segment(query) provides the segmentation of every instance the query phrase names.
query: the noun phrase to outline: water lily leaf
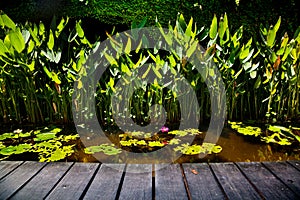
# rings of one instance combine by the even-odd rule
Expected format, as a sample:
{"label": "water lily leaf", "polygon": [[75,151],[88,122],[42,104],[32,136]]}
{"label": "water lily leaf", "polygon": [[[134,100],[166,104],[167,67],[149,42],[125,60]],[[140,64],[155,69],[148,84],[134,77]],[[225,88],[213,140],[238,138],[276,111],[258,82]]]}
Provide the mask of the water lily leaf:
{"label": "water lily leaf", "polygon": [[44,133],[38,134],[36,136],[36,138],[34,138],[34,141],[43,141],[55,138],[56,137],[56,133],[50,132],[46,133]]}
{"label": "water lily leaf", "polygon": [[138,145],[146,145],[148,144],[144,141],[146,140],[141,140],[136,143]]}
{"label": "water lily leaf", "polygon": [[170,134],[176,135],[180,137],[186,136],[188,133],[187,131],[178,130],[174,130],[167,133]]}
{"label": "water lily leaf", "polygon": [[182,140],[175,138],[174,138],[170,140],[169,143],[170,145],[174,145],[179,144],[179,142]]}
{"label": "water lily leaf", "polygon": [[261,135],[262,134],[262,130],[258,127],[247,126],[245,127],[241,127],[237,128],[237,132],[244,135],[251,135],[256,137]]}
{"label": "water lily leaf", "polygon": [[158,141],[149,141],[149,144],[147,144],[151,147],[160,147],[164,146],[164,144]]}
{"label": "water lily leaf", "polygon": [[32,145],[30,144],[20,144],[16,146],[12,146],[12,145],[1,149],[0,152],[0,154],[8,156],[7,155],[17,154],[21,154],[25,152],[28,152],[32,147]]}
{"label": "water lily leaf", "polygon": [[93,154],[98,152],[102,152],[107,155],[116,155],[122,152],[122,150],[120,149],[115,148],[114,145],[102,144],[98,146],[91,146],[84,149],[85,153],[88,154]]}
{"label": "water lily leaf", "polygon": [[0,135],[0,140],[4,140],[10,138],[11,138],[15,135],[12,133],[4,133]]}
{"label": "water lily leaf", "polygon": [[216,153],[220,153],[222,151],[222,147],[221,146],[210,143],[204,143],[201,145],[193,145],[189,146],[188,144],[184,144],[173,149],[176,151],[180,151],[184,154],[189,155],[194,155],[202,153],[209,154]]}

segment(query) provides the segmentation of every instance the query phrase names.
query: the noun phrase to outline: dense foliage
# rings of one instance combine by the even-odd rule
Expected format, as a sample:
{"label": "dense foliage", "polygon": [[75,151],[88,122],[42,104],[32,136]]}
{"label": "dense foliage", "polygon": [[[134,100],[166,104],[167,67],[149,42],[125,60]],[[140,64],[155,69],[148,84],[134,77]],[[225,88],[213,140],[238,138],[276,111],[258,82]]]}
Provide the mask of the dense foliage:
{"label": "dense foliage", "polygon": [[[16,22],[24,22],[27,20],[39,22],[41,20],[51,21],[53,15],[60,16],[68,16],[72,18],[83,19],[81,18],[96,19],[102,23],[102,27],[97,28],[103,30],[103,24],[122,25],[129,27],[133,21],[141,21],[144,17],[148,17],[148,25],[154,25],[156,16],[162,25],[166,26],[170,20],[174,24],[178,12],[183,14],[186,18],[193,17],[198,26],[209,25],[214,13],[219,17],[227,12],[231,28],[234,30],[243,25],[248,36],[251,35],[255,38],[258,33],[259,24],[263,24],[268,27],[281,16],[282,20],[282,26],[281,35],[287,30],[290,35],[295,31],[299,23],[299,6],[295,5],[299,2],[295,0],[209,0],[160,0],[150,1],[128,0],[43,0],[16,0],[12,1],[0,1],[0,8],[8,14]],[[95,25],[91,25],[93,29],[97,29]]]}
{"label": "dense foliage", "polygon": [[[50,29],[45,28],[44,23],[37,23],[16,24],[5,14],[1,12],[0,23],[1,30],[0,47],[0,122],[72,122],[72,95],[75,87],[80,90],[83,86],[81,81],[88,76],[83,65],[89,53],[97,48],[101,42],[91,43],[86,39],[80,20],[73,26],[68,26],[68,17],[58,21],[53,19]],[[225,83],[227,98],[227,119],[254,119],[285,120],[298,117],[300,106],[300,70],[299,66],[300,42],[299,28],[294,35],[279,35],[278,31],[281,24],[281,17],[274,25],[267,28],[261,28],[261,39],[255,43],[252,38],[245,38],[242,26],[234,33],[229,27],[226,13],[218,22],[216,15],[212,21],[210,27],[196,27],[191,19],[187,24],[182,15],[178,16],[176,26],[168,28],[178,31],[189,40],[191,45],[198,42],[207,49],[205,53],[218,67]],[[182,73],[197,93],[197,99],[193,99],[193,103],[198,101],[201,111],[201,120],[210,116],[210,100],[204,78],[193,71],[193,66],[182,62],[185,56],[175,51],[163,58],[158,51],[138,51],[136,57],[128,56],[120,57],[117,62],[110,59],[111,69],[107,71],[105,76],[100,79],[97,96],[98,116],[101,121],[107,124],[113,124],[113,120],[110,105],[110,96],[116,91],[114,87],[119,76],[128,75],[133,68],[147,61],[155,62],[159,66],[148,69],[154,71],[158,79],[164,74],[164,66],[168,65],[176,71]],[[136,91],[131,112],[138,121],[149,120],[147,116],[150,106],[157,103],[164,106],[168,113],[167,119],[172,122],[179,120],[180,112],[175,93],[164,86],[156,83],[143,87]],[[194,103],[188,105],[180,105],[181,110],[187,108]],[[125,41],[126,46],[120,45],[125,49],[130,41]],[[162,27],[158,22],[155,26]],[[81,99],[88,98],[81,95]],[[83,113],[83,118],[88,116]],[[189,47],[191,53],[193,48]]]}

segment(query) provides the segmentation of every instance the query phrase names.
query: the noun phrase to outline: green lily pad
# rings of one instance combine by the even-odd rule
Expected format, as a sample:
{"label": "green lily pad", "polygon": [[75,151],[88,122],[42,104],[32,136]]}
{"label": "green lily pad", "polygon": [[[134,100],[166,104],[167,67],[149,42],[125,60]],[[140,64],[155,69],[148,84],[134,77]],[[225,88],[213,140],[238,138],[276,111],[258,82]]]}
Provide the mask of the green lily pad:
{"label": "green lily pad", "polygon": [[120,143],[122,146],[126,146],[137,145],[138,141],[137,139],[129,139],[131,140],[120,141]]}
{"label": "green lily pad", "polygon": [[174,145],[179,144],[179,142],[182,140],[175,138],[174,138],[170,140],[169,143],[170,145]]}
{"label": "green lily pad", "polygon": [[13,137],[15,135],[12,133],[4,133],[0,135],[0,140],[3,140],[8,139]]}
{"label": "green lily pad", "polygon": [[31,150],[32,146],[31,144],[20,144],[16,146],[10,146],[2,148],[1,147],[0,154],[1,154],[6,156],[14,154],[21,154],[25,152],[29,152]]}
{"label": "green lily pad", "polygon": [[122,152],[122,150],[120,149],[115,148],[113,144],[111,145],[106,144],[102,144],[98,146],[94,146],[86,147],[84,150],[86,154],[93,154],[98,152],[102,152],[107,155],[116,155]]}
{"label": "green lily pad", "polygon": [[182,144],[182,145],[175,148],[174,149],[175,151],[179,151],[186,155],[194,155],[202,153],[209,154],[216,153],[220,153],[222,151],[222,147],[221,146],[210,143],[204,143],[201,145],[190,145],[186,143],[187,144]]}
{"label": "green lily pad", "polygon": [[247,126],[245,127],[241,127],[237,128],[237,132],[241,134],[246,135],[254,136],[256,137],[261,135],[262,134],[262,130],[258,127]]}
{"label": "green lily pad", "polygon": [[147,144],[151,147],[159,147],[166,146],[164,144],[158,141],[149,141],[149,144]]}
{"label": "green lily pad", "polygon": [[49,162],[58,161],[63,159],[69,156],[73,153],[74,153],[74,149],[72,148],[76,145],[67,145],[69,146],[64,146],[61,148],[59,148],[50,153],[45,155],[46,154],[39,154],[39,161],[42,162]]}
{"label": "green lily pad", "polygon": [[176,135],[180,137],[186,136],[188,133],[187,131],[178,130],[174,130],[167,133],[169,134]]}
{"label": "green lily pad", "polygon": [[49,132],[47,133],[41,133],[36,135],[36,138],[34,138],[34,141],[38,142],[39,141],[43,141],[52,139],[56,137],[56,133]]}

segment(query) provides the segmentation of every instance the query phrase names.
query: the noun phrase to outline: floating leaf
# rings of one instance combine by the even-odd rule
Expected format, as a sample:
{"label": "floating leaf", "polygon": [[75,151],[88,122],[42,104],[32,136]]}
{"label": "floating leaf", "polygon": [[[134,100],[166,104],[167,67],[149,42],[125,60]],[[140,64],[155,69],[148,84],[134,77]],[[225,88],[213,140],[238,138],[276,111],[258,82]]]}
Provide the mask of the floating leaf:
{"label": "floating leaf", "polygon": [[98,152],[102,152],[107,155],[116,155],[122,152],[122,150],[120,149],[115,148],[114,145],[102,144],[98,146],[91,146],[84,149],[85,153],[88,154],[93,154]]}

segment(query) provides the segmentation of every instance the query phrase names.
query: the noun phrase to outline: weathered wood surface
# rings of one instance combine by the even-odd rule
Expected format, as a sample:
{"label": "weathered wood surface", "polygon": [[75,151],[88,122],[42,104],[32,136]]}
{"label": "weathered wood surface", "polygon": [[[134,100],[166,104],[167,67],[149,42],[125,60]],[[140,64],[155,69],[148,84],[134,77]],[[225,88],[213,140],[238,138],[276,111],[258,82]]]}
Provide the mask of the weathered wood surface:
{"label": "weathered wood surface", "polygon": [[88,163],[41,163],[28,161],[24,162],[14,161],[0,161],[0,199],[109,199],[153,199],[157,200],[162,199],[275,199],[300,199],[300,161],[274,162],[226,163],[206,163],[194,164],[186,163],[181,165],[177,164],[157,164],[153,165],[143,164],[110,164]]}

